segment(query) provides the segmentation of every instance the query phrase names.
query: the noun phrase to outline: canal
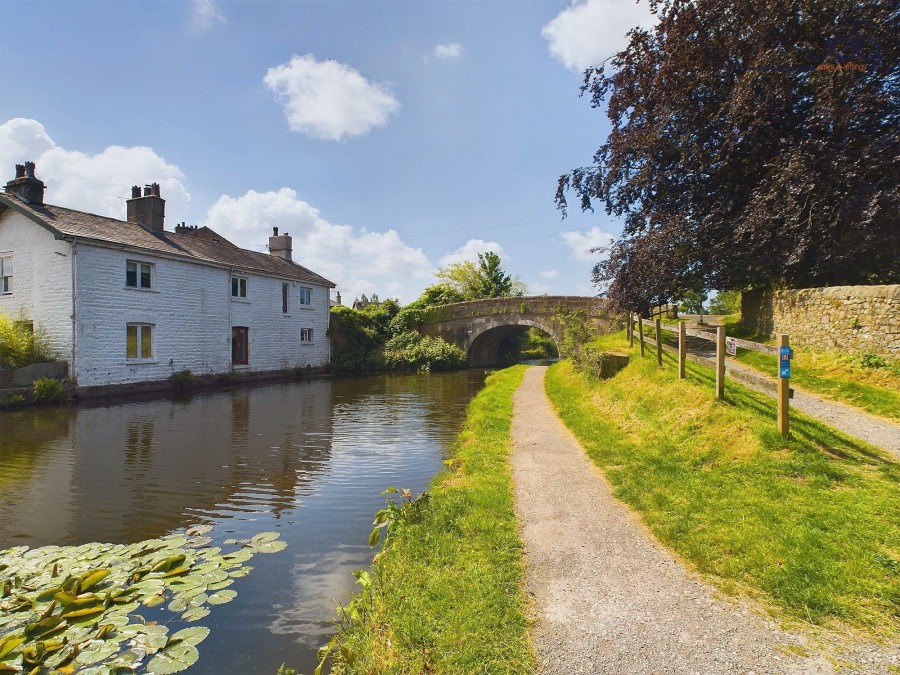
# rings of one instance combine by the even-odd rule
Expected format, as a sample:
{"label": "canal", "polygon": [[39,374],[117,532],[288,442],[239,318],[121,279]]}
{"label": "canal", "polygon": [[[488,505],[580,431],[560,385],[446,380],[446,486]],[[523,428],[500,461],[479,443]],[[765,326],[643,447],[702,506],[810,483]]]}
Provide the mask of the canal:
{"label": "canal", "polygon": [[214,544],[267,531],[277,531],[289,546],[282,552],[252,558],[253,572],[235,582],[236,600],[216,607],[202,623],[213,631],[200,647],[200,659],[190,673],[260,673],[274,675],[282,661],[311,674],[317,648],[328,640],[337,604],[355,590],[352,571],[369,565],[373,552],[367,544],[373,514],[385,503],[381,491],[390,485],[422,491],[437,472],[462,423],[467,404],[484,383],[483,370],[429,375],[391,375],[285,382],[173,398],[0,412],[0,550],[16,546],[72,545],[90,542],[132,543],[199,525],[211,525]]}

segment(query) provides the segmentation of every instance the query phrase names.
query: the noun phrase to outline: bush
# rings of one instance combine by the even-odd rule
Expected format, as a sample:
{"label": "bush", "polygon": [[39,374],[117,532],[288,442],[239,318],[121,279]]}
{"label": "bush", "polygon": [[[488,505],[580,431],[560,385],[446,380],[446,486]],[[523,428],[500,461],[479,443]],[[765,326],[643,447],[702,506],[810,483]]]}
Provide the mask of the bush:
{"label": "bush", "polygon": [[440,338],[428,336],[422,336],[414,331],[405,331],[392,338],[386,343],[384,351],[384,364],[389,368],[415,368],[423,372],[446,370],[465,367],[467,359],[464,351]]}
{"label": "bush", "polygon": [[186,387],[199,380],[199,378],[193,374],[190,369],[185,369],[183,370],[174,372],[170,375],[169,380],[172,384],[178,387]]}
{"label": "bush", "polygon": [[43,377],[34,381],[33,386],[33,394],[36,403],[59,403],[68,402],[71,397],[60,381],[47,377]]}
{"label": "bush", "polygon": [[55,360],[54,355],[47,336],[43,329],[31,330],[24,319],[15,320],[4,314],[0,314],[0,366],[6,366],[12,368],[19,368],[34,363],[47,362]]}

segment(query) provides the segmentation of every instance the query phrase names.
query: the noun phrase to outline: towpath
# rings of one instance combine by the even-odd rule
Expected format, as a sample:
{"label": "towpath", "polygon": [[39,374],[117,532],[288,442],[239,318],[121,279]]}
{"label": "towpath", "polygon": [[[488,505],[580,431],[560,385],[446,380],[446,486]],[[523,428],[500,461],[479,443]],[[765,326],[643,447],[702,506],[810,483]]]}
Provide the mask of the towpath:
{"label": "towpath", "polygon": [[[531,367],[515,396],[512,434],[514,449],[511,457],[517,512],[525,545],[527,588],[534,602],[535,632],[541,675],[631,673],[835,673],[834,663],[800,635],[788,633],[742,604],[720,598],[710,585],[686,569],[673,553],[660,546],[631,510],[614,498],[608,483],[557,417],[542,388],[546,367]],[[888,673],[888,664],[900,667],[900,649],[867,646],[846,648],[839,660],[856,664],[840,672]]]}

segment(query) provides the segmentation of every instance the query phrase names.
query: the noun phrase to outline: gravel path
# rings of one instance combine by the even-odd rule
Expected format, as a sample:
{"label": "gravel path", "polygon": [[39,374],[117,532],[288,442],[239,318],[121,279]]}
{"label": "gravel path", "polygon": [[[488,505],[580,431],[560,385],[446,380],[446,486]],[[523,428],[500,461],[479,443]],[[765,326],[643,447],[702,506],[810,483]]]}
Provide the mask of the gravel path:
{"label": "gravel path", "polygon": [[[512,434],[514,449],[511,459],[517,512],[525,545],[527,588],[534,602],[536,643],[541,675],[621,673],[833,673],[832,661],[801,636],[788,633],[741,605],[718,598],[712,587],[685,569],[672,554],[661,547],[631,511],[613,497],[608,483],[555,415],[543,391],[544,367],[531,367],[515,396]],[[839,659],[860,664],[840,672],[888,672],[888,664],[900,665],[900,649],[868,645],[850,647]],[[808,649],[812,656],[796,656],[797,649]]]}

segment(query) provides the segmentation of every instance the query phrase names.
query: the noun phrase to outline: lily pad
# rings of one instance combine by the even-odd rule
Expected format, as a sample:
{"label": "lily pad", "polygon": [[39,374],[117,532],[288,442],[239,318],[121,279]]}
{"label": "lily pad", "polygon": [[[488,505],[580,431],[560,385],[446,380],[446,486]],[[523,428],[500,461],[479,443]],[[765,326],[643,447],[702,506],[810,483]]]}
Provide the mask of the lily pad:
{"label": "lily pad", "polygon": [[180,643],[164,650],[155,655],[150,661],[148,665],[148,673],[159,675],[167,675],[185,670],[195,663],[199,658],[199,653],[195,646],[188,644]]}
{"label": "lily pad", "polygon": [[287,543],[281,540],[276,540],[274,541],[266,542],[261,544],[255,545],[254,549],[256,552],[268,554],[279,552],[287,548]]}
{"label": "lily pad", "polygon": [[224,604],[234,599],[237,595],[236,591],[232,590],[222,590],[208,597],[208,601],[210,605],[215,605]]}
{"label": "lily pad", "polygon": [[181,617],[184,621],[191,622],[199,620],[209,615],[210,611],[207,607],[194,607],[190,608],[181,615]]}
{"label": "lily pad", "polygon": [[210,629],[203,626],[194,626],[180,630],[169,637],[169,644],[173,646],[177,644],[185,644],[193,646],[197,646],[201,642],[210,634]]}

